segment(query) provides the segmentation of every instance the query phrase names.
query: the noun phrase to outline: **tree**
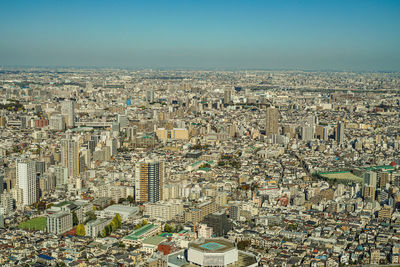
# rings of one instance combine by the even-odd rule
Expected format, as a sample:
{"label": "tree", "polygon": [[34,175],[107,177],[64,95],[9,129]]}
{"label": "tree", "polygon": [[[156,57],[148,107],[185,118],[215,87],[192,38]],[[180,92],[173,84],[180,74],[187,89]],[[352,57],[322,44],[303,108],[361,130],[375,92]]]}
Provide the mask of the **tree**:
{"label": "tree", "polygon": [[143,219],[142,222],[142,226],[149,224],[147,223],[149,222],[145,219]]}
{"label": "tree", "polygon": [[114,218],[109,225],[111,227],[111,231],[115,231],[117,228],[117,224],[115,220],[115,218]]}
{"label": "tree", "polygon": [[78,225],[76,229],[76,235],[79,236],[84,236],[86,235],[85,226],[82,224],[78,224]]}
{"label": "tree", "polygon": [[168,224],[165,224],[164,228],[164,232],[172,233],[174,231],[174,227]]}
{"label": "tree", "polygon": [[219,162],[218,160],[218,166],[225,166],[225,161],[220,160]]}
{"label": "tree", "polygon": [[134,201],[133,196],[128,196],[127,199],[129,202],[133,203]]}
{"label": "tree", "polygon": [[110,225],[106,225],[104,229],[104,236],[109,236],[112,231],[111,230],[111,226]]}
{"label": "tree", "polygon": [[121,227],[122,223],[121,224],[122,220],[121,222],[121,217],[119,213],[118,212],[115,216],[117,222],[117,226],[118,228]]}
{"label": "tree", "polygon": [[246,240],[242,240],[241,242],[240,240],[237,244],[237,248],[240,250],[244,250],[250,245],[250,241]]}
{"label": "tree", "polygon": [[78,225],[79,221],[77,216],[75,211],[74,213],[73,211],[72,216],[73,214],[73,226],[74,226]]}

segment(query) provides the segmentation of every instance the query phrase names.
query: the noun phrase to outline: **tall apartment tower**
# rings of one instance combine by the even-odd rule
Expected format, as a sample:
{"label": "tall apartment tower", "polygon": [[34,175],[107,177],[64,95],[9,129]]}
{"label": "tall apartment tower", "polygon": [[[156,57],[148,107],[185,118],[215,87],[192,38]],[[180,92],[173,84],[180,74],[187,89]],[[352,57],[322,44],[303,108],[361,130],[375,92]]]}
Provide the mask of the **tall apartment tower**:
{"label": "tall apartment tower", "polygon": [[232,102],[232,90],[229,88],[225,88],[224,91],[224,104],[228,104]]}
{"label": "tall apartment tower", "polygon": [[22,190],[22,206],[28,206],[34,204],[37,200],[37,182],[35,168],[35,162],[30,160],[25,159],[21,159],[16,161],[16,187]]}
{"label": "tall apartment tower", "polygon": [[138,202],[151,202],[153,203],[162,200],[163,187],[164,175],[164,162],[155,160],[146,160],[137,163],[135,167],[135,200]]}
{"label": "tall apartment tower", "polygon": [[146,91],[146,98],[147,102],[152,103],[155,101],[155,97],[154,90],[150,90]]}
{"label": "tall apartment tower", "polygon": [[279,120],[279,114],[278,109],[273,107],[269,107],[266,111],[266,135],[274,134],[278,134],[279,132],[278,124]]}
{"label": "tall apartment tower", "polygon": [[73,128],[75,125],[75,114],[74,110],[75,106],[75,102],[72,100],[67,100],[62,103],[61,110],[62,116],[63,114],[66,118],[66,124],[67,128]]}
{"label": "tall apartment tower", "polygon": [[68,176],[71,177],[75,177],[79,175],[79,145],[77,141],[70,139],[66,138],[68,139],[63,139],[61,142],[61,160],[62,166],[67,167],[68,171]]}
{"label": "tall apartment tower", "polygon": [[344,139],[344,124],[343,122],[339,122],[337,125],[335,135],[336,140],[338,144],[339,144],[343,143]]}

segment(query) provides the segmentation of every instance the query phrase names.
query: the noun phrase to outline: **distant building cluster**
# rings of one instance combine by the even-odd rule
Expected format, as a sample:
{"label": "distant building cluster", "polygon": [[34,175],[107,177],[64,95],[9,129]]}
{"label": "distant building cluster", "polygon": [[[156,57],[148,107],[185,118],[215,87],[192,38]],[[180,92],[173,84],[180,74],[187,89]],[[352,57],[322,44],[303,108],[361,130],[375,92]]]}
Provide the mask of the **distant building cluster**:
{"label": "distant building cluster", "polygon": [[327,266],[400,264],[400,124],[400,75],[396,73],[309,72],[295,71],[223,71],[89,70],[75,69],[53,70],[1,70],[0,78],[0,266],[7,266],[139,266],[154,267],[227,266]]}

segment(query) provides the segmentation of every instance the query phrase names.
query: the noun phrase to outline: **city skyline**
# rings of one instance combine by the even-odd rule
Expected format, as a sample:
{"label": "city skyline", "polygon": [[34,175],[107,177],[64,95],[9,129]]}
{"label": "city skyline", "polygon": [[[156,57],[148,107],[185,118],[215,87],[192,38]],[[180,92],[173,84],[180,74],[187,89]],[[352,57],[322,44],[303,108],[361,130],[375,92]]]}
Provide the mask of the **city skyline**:
{"label": "city skyline", "polygon": [[250,4],[243,1],[213,3],[209,1],[194,3],[178,1],[142,3],[93,1],[60,3],[45,1],[34,2],[22,1],[18,3],[7,1],[0,4],[0,32],[2,39],[0,46],[0,66],[26,66],[53,67],[57,66],[180,69],[287,69],[365,71],[400,71],[400,37],[396,33],[400,23],[400,4],[395,1],[329,1],[324,2],[308,1],[267,2],[255,1]]}

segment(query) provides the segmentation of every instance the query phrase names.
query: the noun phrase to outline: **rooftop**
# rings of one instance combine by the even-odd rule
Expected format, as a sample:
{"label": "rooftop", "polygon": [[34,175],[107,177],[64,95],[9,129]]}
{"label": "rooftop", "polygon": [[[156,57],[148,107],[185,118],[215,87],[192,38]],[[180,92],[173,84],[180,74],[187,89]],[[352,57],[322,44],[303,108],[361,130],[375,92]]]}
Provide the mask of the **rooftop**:
{"label": "rooftop", "polygon": [[143,244],[157,245],[161,243],[167,239],[165,237],[157,236],[153,236],[148,238],[147,238],[143,240]]}
{"label": "rooftop", "polygon": [[115,204],[117,205],[113,205],[106,208],[103,210],[108,211],[122,213],[131,213],[136,211],[139,209],[136,207],[134,207],[122,205]]}
{"label": "rooftop", "polygon": [[72,201],[64,201],[59,203],[58,203],[53,206],[57,207],[61,207],[67,205],[74,204],[74,202]]}
{"label": "rooftop", "polygon": [[236,247],[235,246],[235,245],[227,240],[221,239],[215,238],[217,239],[205,239],[200,241],[200,240],[193,242],[189,243],[189,247],[194,249],[199,250],[205,253],[222,253],[230,250]]}
{"label": "rooftop", "polygon": [[129,235],[124,237],[124,239],[135,240],[140,239],[143,235],[151,230],[155,227],[157,227],[153,224],[146,224],[146,225],[134,231],[130,234]]}

